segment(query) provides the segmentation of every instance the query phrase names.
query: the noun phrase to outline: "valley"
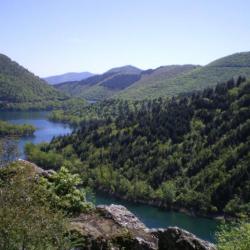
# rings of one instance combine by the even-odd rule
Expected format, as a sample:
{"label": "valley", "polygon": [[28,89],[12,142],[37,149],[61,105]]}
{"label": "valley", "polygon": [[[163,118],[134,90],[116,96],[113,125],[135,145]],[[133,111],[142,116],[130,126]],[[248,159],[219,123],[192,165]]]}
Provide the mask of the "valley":
{"label": "valley", "polygon": [[[109,205],[113,203],[120,204],[125,206],[141,219],[142,222],[146,224],[150,228],[154,228],[172,226],[179,226],[197,235],[203,239],[214,242],[214,234],[219,224],[217,221],[210,219],[202,218],[171,211],[162,210],[152,206],[142,205],[124,201],[97,192],[93,201],[97,205],[104,204]],[[52,122],[48,121],[48,112],[29,112],[0,112],[0,120],[4,120],[14,124],[27,124],[37,127],[34,136],[28,137],[23,137],[18,140],[19,153],[18,158],[26,158],[24,151],[25,144],[30,143],[38,144],[41,143],[49,143],[53,137],[66,135],[70,133],[71,131],[70,127],[65,124]]]}
{"label": "valley", "polygon": [[[119,204],[123,205],[133,212],[148,228],[152,228],[177,226],[185,229],[205,240],[216,243],[218,239],[217,233],[224,221],[239,220],[249,217],[249,127],[249,82],[247,78],[249,71],[249,53],[241,53],[221,59],[203,67],[195,65],[172,65],[144,71],[132,66],[114,68],[101,75],[88,76],[85,80],[61,83],[50,86],[38,78],[39,84],[52,92],[53,98],[43,94],[39,99],[36,84],[25,94],[20,93],[24,98],[12,97],[2,96],[0,116],[0,134],[9,136],[9,145],[1,141],[3,165],[9,164],[15,159],[22,158],[46,170],[51,171],[60,178],[75,178],[75,182],[68,181],[74,186],[80,183],[84,190],[92,189],[93,193],[86,191],[87,199],[84,194],[78,202],[81,207],[74,207],[74,202],[65,203],[63,195],[61,203],[48,202],[59,210],[78,209],[83,213],[90,213],[84,210],[89,206]],[[18,70],[32,77],[34,76],[14,63]],[[7,85],[8,79],[0,86],[8,91]],[[3,70],[2,75],[7,75],[11,79],[10,73]],[[78,196],[81,188],[71,194]],[[22,168],[22,164],[16,162],[17,166]],[[21,83],[17,81],[16,86]]]}
{"label": "valley", "polygon": [[245,0],[177,1],[164,0],[146,1],[117,1],[45,0],[41,1],[19,0],[0,0],[0,25],[1,31],[0,50],[0,250],[250,250],[250,18],[249,14],[250,2]]}
{"label": "valley", "polygon": [[135,100],[152,99],[162,97],[170,97],[181,94],[190,93],[194,91],[198,91],[209,87],[213,87],[217,84],[239,76],[250,77],[250,52],[243,52],[227,56],[214,61],[204,66],[194,65],[178,65],[162,66],[155,69],[140,70],[133,66],[129,66],[119,67],[118,70],[110,70],[102,74],[87,78],[81,81],[66,82],[56,85],[56,88],[63,93],[69,93],[71,96],[100,101],[111,98],[130,100]]}

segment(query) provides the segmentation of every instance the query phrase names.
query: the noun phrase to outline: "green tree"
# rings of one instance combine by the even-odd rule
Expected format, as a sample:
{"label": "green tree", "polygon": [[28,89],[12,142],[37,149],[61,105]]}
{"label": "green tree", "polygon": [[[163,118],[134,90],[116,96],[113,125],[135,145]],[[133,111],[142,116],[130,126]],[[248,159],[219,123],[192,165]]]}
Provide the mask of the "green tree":
{"label": "green tree", "polygon": [[15,165],[15,167],[6,167],[0,171],[0,249],[9,250],[53,250],[70,249],[70,242],[67,236],[68,232],[68,222],[63,212],[51,208],[51,207],[47,202],[47,195],[36,182],[32,175],[32,169],[27,166],[22,167]]}
{"label": "green tree", "polygon": [[64,210],[68,213],[71,214],[89,211],[92,207],[92,204],[86,201],[86,194],[84,190],[79,188],[81,181],[80,177],[76,174],[71,174],[67,168],[63,167],[57,172],[54,172],[50,177],[46,178],[44,177],[40,178],[40,183],[47,193],[49,193],[50,197],[49,199],[51,203],[55,208],[59,208]]}
{"label": "green tree", "polygon": [[167,181],[165,182],[161,185],[160,190],[157,191],[157,192],[160,197],[161,198],[167,202],[172,203],[175,201],[176,195],[176,187],[174,182],[172,181]]}
{"label": "green tree", "polygon": [[248,222],[241,222],[236,225],[232,226],[223,226],[217,234],[218,248],[218,250],[249,250],[250,248],[250,223]]}

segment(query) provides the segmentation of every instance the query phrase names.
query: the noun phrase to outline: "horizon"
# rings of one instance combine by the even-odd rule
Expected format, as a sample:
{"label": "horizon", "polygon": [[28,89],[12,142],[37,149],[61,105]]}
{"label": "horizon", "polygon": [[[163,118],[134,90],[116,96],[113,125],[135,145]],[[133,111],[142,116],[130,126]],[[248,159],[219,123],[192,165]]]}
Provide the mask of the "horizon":
{"label": "horizon", "polygon": [[188,2],[180,1],[173,2],[160,0],[152,2],[148,1],[132,1],[120,2],[109,0],[104,2],[75,0],[73,4],[65,0],[52,2],[48,0],[34,3],[30,0],[19,1],[18,0],[0,2],[2,13],[0,17],[0,25],[2,32],[0,43],[1,52],[40,77],[59,75],[71,72],[79,73],[87,71],[96,74],[102,73],[112,68],[127,65],[132,65],[144,70],[161,66],[186,64],[205,65],[219,58],[240,52],[250,51],[248,45],[250,41],[249,29],[250,19],[247,12],[250,4],[242,0],[236,2],[223,0],[219,2],[213,0],[209,2],[198,2],[194,0]]}
{"label": "horizon", "polygon": [[[219,59],[236,54],[241,53],[249,53],[250,51],[243,51],[239,52],[235,52],[235,53],[223,56],[221,58],[217,58],[212,61],[207,63],[203,65],[199,64],[189,64],[191,63],[183,64],[168,64],[160,65],[154,68],[143,68],[137,67],[137,65],[128,64],[126,65],[122,65],[112,66],[104,71],[96,73],[88,70],[78,71],[73,71],[58,73],[53,75],[43,76],[37,75],[36,72],[33,72],[26,67],[25,65],[21,65],[23,67],[28,70],[35,75],[41,78],[46,78],[60,76],[70,74],[71,74],[90,73],[94,75],[103,74],[108,71],[112,69],[117,68],[123,67],[130,66],[137,68],[143,71],[151,69],[156,69],[160,67],[163,67],[177,65],[191,65],[200,66],[202,67],[207,65],[218,59]],[[12,58],[9,58],[13,61],[14,61],[20,65],[21,64],[19,62]],[[7,55],[6,55],[6,56],[10,57]]]}

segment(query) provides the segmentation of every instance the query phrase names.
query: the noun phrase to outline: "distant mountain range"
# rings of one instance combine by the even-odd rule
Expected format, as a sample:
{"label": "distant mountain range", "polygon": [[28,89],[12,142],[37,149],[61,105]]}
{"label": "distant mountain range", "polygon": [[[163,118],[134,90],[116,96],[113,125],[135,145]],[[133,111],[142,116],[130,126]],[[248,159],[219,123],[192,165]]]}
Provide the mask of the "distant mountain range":
{"label": "distant mountain range", "polygon": [[43,78],[46,82],[53,85],[54,84],[58,84],[64,82],[75,81],[79,81],[85,79],[94,75],[96,75],[95,74],[88,72],[82,72],[78,73],[74,72],[71,72],[67,73],[59,75],[51,76]]}
{"label": "distant mountain range", "polygon": [[100,100],[108,98],[121,91],[140,79],[141,73],[143,72],[142,70],[130,65],[126,65],[126,66],[114,68],[100,75],[96,75],[88,78],[81,81],[70,82],[66,82],[59,84],[55,86],[57,89],[76,97],[81,97],[90,100]]}
{"label": "distant mountain range", "polygon": [[[50,77],[49,81],[54,83],[63,82],[52,86],[48,84],[42,79],[38,77],[3,54],[0,54],[0,105],[12,103],[29,103],[29,106],[36,102],[61,101],[69,98],[69,96],[82,98],[90,100],[102,100],[110,98],[115,98],[139,100],[149,98],[166,97],[199,90],[209,87],[214,86],[219,82],[223,82],[240,75],[250,79],[250,52],[242,52],[221,58],[205,66],[191,65],[178,65],[162,66],[156,69],[142,70],[136,67],[129,65],[113,68],[102,74],[94,75],[88,72],[78,73],[68,73],[58,76]],[[82,80],[64,81],[67,79],[78,79],[83,77],[88,77]]]}
{"label": "distant mountain range", "polygon": [[142,70],[130,65],[114,68],[100,75],[96,75],[80,81],[66,82],[56,85],[56,89],[73,96],[80,97],[91,100],[103,100],[109,98],[136,99],[154,98],[161,97],[171,96],[194,91],[201,90],[207,87],[214,86],[218,83],[226,81],[234,77],[240,76],[250,77],[250,52],[242,52],[221,58],[205,66],[193,65],[178,65],[162,66],[156,69]]}
{"label": "distant mountain range", "polygon": [[49,101],[55,101],[62,100],[67,98],[65,94],[57,90],[53,87],[49,85],[43,80],[33,74],[26,69],[10,59],[10,58],[0,53],[0,104],[7,103],[5,104],[16,103],[27,103]]}
{"label": "distant mountain range", "polygon": [[[170,77],[163,75],[160,80],[154,76],[154,73],[143,81],[137,82],[128,88],[121,92],[117,93],[116,97],[126,99],[134,99],[155,98],[165,96],[171,96],[176,95],[181,93],[185,93],[203,89],[207,87],[211,87],[215,85],[220,82],[225,82],[231,78],[236,77],[240,75],[249,78],[250,76],[250,52],[242,52],[221,58],[212,62],[205,66],[201,67],[196,67],[192,70]],[[149,83],[149,78],[151,79]]]}

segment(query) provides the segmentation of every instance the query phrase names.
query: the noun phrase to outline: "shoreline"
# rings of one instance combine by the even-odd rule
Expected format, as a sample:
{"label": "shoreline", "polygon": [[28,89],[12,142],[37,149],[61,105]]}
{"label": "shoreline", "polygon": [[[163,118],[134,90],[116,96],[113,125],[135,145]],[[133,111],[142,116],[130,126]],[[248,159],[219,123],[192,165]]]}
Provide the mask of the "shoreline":
{"label": "shoreline", "polygon": [[100,188],[93,189],[94,193],[101,194],[108,197],[117,199],[123,201],[129,202],[133,204],[137,204],[146,205],[165,210],[169,212],[171,211],[175,212],[179,212],[193,217],[198,217],[219,221],[232,221],[238,218],[239,217],[230,216],[224,213],[202,213],[193,209],[189,209],[184,207],[172,206],[165,204],[161,201],[151,200],[151,201],[139,199],[135,200],[118,194],[119,193],[112,192],[99,187]]}

